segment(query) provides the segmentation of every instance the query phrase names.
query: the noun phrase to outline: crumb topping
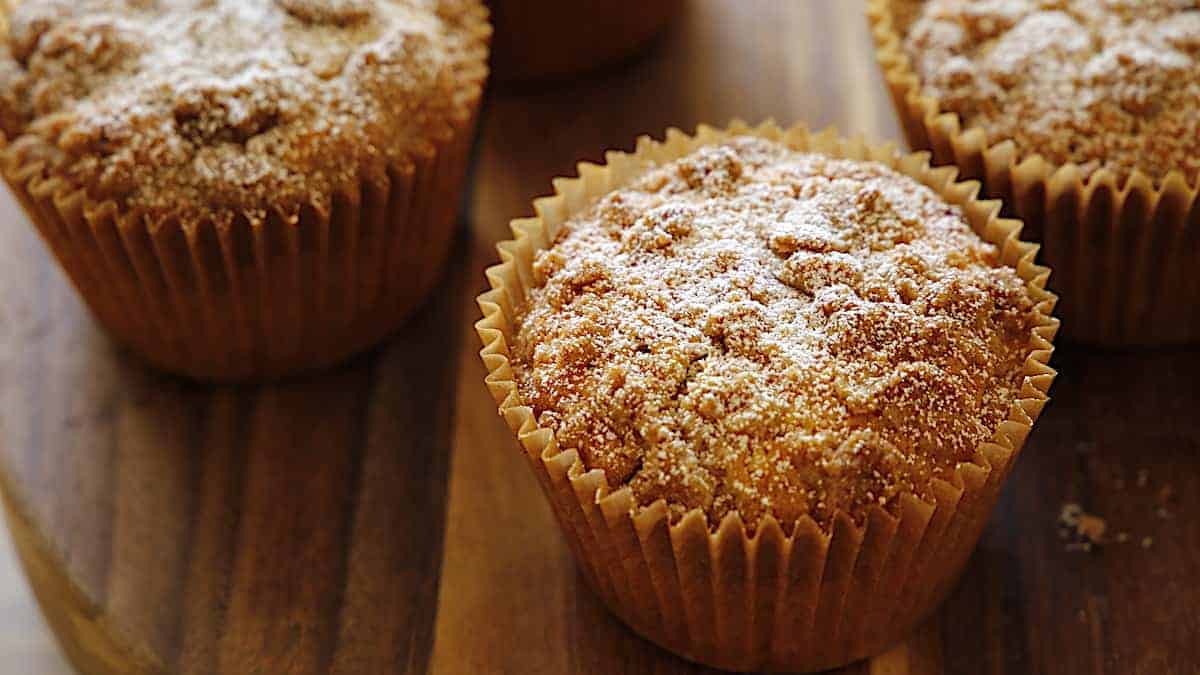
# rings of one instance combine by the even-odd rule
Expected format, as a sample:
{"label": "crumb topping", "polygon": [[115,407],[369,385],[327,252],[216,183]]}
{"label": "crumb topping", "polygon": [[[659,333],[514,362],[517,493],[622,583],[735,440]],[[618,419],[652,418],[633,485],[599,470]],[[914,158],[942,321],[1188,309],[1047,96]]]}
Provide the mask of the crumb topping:
{"label": "crumb topping", "polygon": [[185,221],[223,211],[250,214],[278,205],[288,209],[323,200],[357,180],[359,166],[400,166],[447,129],[459,112],[463,70],[473,57],[478,0],[24,0],[11,13],[6,39],[0,43],[0,128],[24,162],[45,161],[45,174],[62,177],[97,199],[114,199],[158,218],[172,216]]}
{"label": "crumb topping", "polygon": [[612,487],[629,485],[641,505],[664,499],[675,517],[700,507],[714,524],[736,510],[751,527],[768,512],[789,529],[805,513],[826,527],[839,510],[861,520],[872,503],[891,507],[904,492],[928,496],[932,480],[948,477],[1008,415],[1021,385],[1035,314],[1029,292],[1015,271],[998,263],[998,250],[973,233],[960,211],[917,182],[877,163],[846,161],[799,153],[762,139],[738,138],[657,168],[565,223],[553,246],[535,256],[535,285],[517,319],[512,361],[520,396],[564,448],[576,448],[589,469],[603,468]]}
{"label": "crumb topping", "polygon": [[1172,170],[1180,170],[1192,185],[1200,178],[1200,15],[1200,6],[1193,0],[939,0],[899,0],[901,25],[911,21],[904,42],[926,94],[939,101],[943,109],[959,114],[965,127],[982,129],[992,144],[1011,138],[1023,152],[1039,153],[1054,164],[1076,163],[1089,175],[1104,166],[1123,181],[1137,168],[1155,180],[1163,178]]}

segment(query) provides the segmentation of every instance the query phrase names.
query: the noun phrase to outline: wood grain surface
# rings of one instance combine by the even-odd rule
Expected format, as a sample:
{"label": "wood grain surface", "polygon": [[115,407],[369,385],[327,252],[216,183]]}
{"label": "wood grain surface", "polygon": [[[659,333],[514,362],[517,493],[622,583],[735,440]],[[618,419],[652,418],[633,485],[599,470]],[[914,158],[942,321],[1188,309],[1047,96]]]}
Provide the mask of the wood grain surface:
{"label": "wood grain surface", "polygon": [[73,672],[58,646],[52,633],[40,614],[16,557],[15,551],[9,538],[0,536],[0,662],[16,673],[28,673],[32,675],[69,675]]}
{"label": "wood grain surface", "polygon": [[[472,301],[510,218],[529,213],[531,200],[581,159],[599,160],[606,148],[631,148],[637,135],[737,117],[828,125],[875,139],[899,137],[877,73],[859,3],[836,0],[689,0],[677,24],[642,59],[617,69],[555,88],[493,91],[487,106],[459,250],[436,297],[391,342],[333,372],[271,385],[238,388],[201,386],[150,372],[102,337],[8,195],[0,197],[0,479],[14,544],[41,604],[72,662],[85,673],[507,673],[511,674],[708,673],[644,642],[607,614],[577,574],[541,494],[482,383]],[[945,606],[910,641],[845,673],[936,675],[944,673],[1192,673],[1200,662],[1200,590],[1200,352],[1106,353],[1068,346],[1055,357],[1061,377],[964,580]],[[1067,502],[1107,518],[1109,544],[1087,552],[1069,549],[1056,533],[1056,517]],[[0,662],[22,648],[0,641]]]}

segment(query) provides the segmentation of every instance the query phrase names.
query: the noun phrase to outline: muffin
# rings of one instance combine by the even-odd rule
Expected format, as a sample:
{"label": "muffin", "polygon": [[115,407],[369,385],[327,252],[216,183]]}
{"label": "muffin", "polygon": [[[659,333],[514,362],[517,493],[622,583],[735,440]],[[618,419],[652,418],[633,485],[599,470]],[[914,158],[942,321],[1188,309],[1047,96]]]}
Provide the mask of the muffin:
{"label": "muffin", "polygon": [[635,631],[686,658],[725,669],[820,670],[863,658],[904,637],[946,594],[971,553],[1011,464],[1045,403],[1054,372],[1047,365],[1057,324],[1049,315],[1057,298],[1043,289],[1050,271],[1033,263],[1037,247],[1018,241],[1019,222],[996,218],[998,204],[974,201],[975,183],[954,183],[952,169],[930,170],[926,160],[806,131],[736,125],[725,132],[703,127],[695,138],[671,131],[663,144],[643,139],[635,154],[609,153],[607,166],[581,165],[581,179],[556,181],[557,195],[535,203],[540,217],[513,222],[516,240],[499,245],[504,263],[487,271],[493,289],[479,298],[487,384],[541,482],[585,576],[605,603]]}
{"label": "muffin", "polygon": [[573,2],[550,0],[492,0],[493,20],[496,27],[493,63],[498,78],[508,81],[525,81],[560,78],[618,62],[631,57],[647,46],[679,12],[683,0],[577,0]]}
{"label": "muffin", "polygon": [[1029,237],[1044,242],[1044,258],[1056,271],[1056,287],[1066,298],[1061,310],[1068,337],[1105,345],[1148,345],[1189,342],[1200,338],[1200,277],[1192,268],[1200,253],[1200,218],[1196,199],[1200,168],[1200,10],[1192,3],[1157,0],[1142,2],[1075,0],[870,0],[869,11],[882,68],[910,145],[933,152],[935,164],[957,164],[967,177],[981,179],[986,195],[1000,199],[1027,224]]}
{"label": "muffin", "polygon": [[0,166],[8,184],[94,313],[112,335],[159,367],[200,378],[268,377],[328,365],[379,341],[396,327],[436,283],[453,237],[466,159],[486,71],[488,26],[486,9],[475,0],[176,0],[156,2],[27,0],[12,10],[0,52]]}

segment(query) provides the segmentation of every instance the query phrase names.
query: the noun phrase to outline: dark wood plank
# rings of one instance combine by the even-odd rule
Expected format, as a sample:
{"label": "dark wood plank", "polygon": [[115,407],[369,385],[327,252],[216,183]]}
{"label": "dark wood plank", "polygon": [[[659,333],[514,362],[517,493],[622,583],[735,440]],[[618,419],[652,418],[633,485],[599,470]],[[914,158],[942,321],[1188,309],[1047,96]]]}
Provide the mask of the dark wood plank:
{"label": "dark wood plank", "polygon": [[0,199],[0,473],[15,542],[40,601],[74,664],[85,672],[286,673],[424,672],[431,648],[456,374],[465,303],[465,269],[455,266],[430,304],[384,347],[327,374],[244,388],[204,386],[156,374],[114,347],[99,333],[7,194]]}
{"label": "dark wood plank", "polygon": [[[1200,425],[1194,413],[1200,409],[1200,352],[1178,351],[1139,354],[1095,352],[1069,346],[1059,354],[1058,365],[1066,374],[1053,393],[1054,401],[1020,463],[963,582],[942,610],[948,672],[973,666],[984,653],[991,672],[1154,673],[1192,672],[1196,646],[1188,641],[1200,628],[1193,608],[1200,596],[1189,580],[1197,571],[1196,542],[1200,529],[1191,519],[1178,517],[1196,510],[1197,453],[1200,449]],[[1071,550],[1056,534],[1056,516],[1066,502],[1107,518],[1109,543],[1090,552]]]}

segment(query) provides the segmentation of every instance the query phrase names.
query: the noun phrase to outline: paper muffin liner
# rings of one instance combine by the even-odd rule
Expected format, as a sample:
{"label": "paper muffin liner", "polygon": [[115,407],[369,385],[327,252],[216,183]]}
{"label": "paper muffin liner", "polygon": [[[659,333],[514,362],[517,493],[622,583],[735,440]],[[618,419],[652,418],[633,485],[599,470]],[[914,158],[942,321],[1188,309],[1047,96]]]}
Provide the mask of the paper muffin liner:
{"label": "paper muffin liner", "polygon": [[283,206],[185,224],[89,197],[85,188],[58,176],[42,162],[0,137],[0,172],[101,325],[122,343],[159,368],[202,379],[225,380],[271,377],[328,366],[374,344],[396,329],[436,285],[457,231],[455,221],[487,67],[489,26],[487,10],[480,4],[472,18],[472,43],[457,70],[461,85],[455,95],[454,112],[405,163],[359,166],[357,184],[289,210]]}
{"label": "paper muffin liner", "polygon": [[982,130],[965,128],[957,114],[943,111],[935,99],[923,94],[920,80],[903,46],[903,30],[895,13],[896,0],[868,0],[867,12],[876,45],[876,55],[903,130],[911,148],[931,151],[934,165],[957,164],[963,177],[982,181],[984,196],[1004,201],[1006,213],[1022,219],[1026,226],[1025,237],[1043,243],[1042,260],[1056,271],[1052,287],[1066,298],[1059,308],[1067,338],[1105,346],[1151,346],[1200,341],[1200,273],[1195,268],[1200,256],[1200,190],[1177,171],[1157,180],[1137,170],[1123,184],[1112,171],[1100,169],[1089,176],[1076,164],[1054,165],[1036,153],[1022,152],[1011,139],[991,144]]}
{"label": "paper muffin liner", "polygon": [[680,11],[683,0],[576,0],[572,2],[557,0],[490,0],[495,28],[493,61],[496,77],[510,82],[560,78],[620,61],[633,55],[650,43]]}
{"label": "paper muffin liner", "polygon": [[[634,154],[609,152],[606,165],[579,164],[579,178],[554,180],[555,195],[535,202],[537,217],[512,222],[515,239],[497,245],[503,263],[486,271],[492,289],[477,298],[484,318],[475,325],[482,342],[487,385],[541,483],[585,578],[612,611],[640,634],[687,659],[731,670],[771,669],[809,671],[835,667],[879,652],[903,637],[936,606],[953,585],[980,536],[1006,475],[1045,403],[1055,372],[1048,365],[1058,321],[1049,316],[1058,298],[1044,289],[1050,270],[1034,263],[1037,246],[1018,240],[1021,222],[998,217],[999,203],[976,200],[977,182],[954,182],[954,168],[930,169],[927,153],[900,156],[892,146],[871,147],[858,140],[843,140],[832,130],[813,135],[801,126],[784,131],[770,122],[754,129],[738,122],[723,130],[702,126],[693,137],[672,128],[661,143],[642,137]],[[562,222],[650,167],[682,157],[698,147],[744,133],[769,138],[797,150],[820,152],[836,157],[880,161],[924,183],[962,209],[975,231],[1001,249],[1003,262],[1015,268],[1036,300],[1038,319],[1030,338],[1023,385],[1008,417],[948,481],[935,482],[930,501],[909,494],[900,499],[893,512],[874,506],[861,525],[841,513],[826,532],[807,516],[789,530],[768,515],[752,531],[733,513],[711,529],[703,513],[696,509],[673,523],[664,501],[638,506],[629,487],[611,488],[602,470],[587,470],[576,449],[559,447],[551,430],[537,426],[533,411],[520,400],[509,358],[515,314],[532,283],[531,265],[536,251],[548,246]]]}

